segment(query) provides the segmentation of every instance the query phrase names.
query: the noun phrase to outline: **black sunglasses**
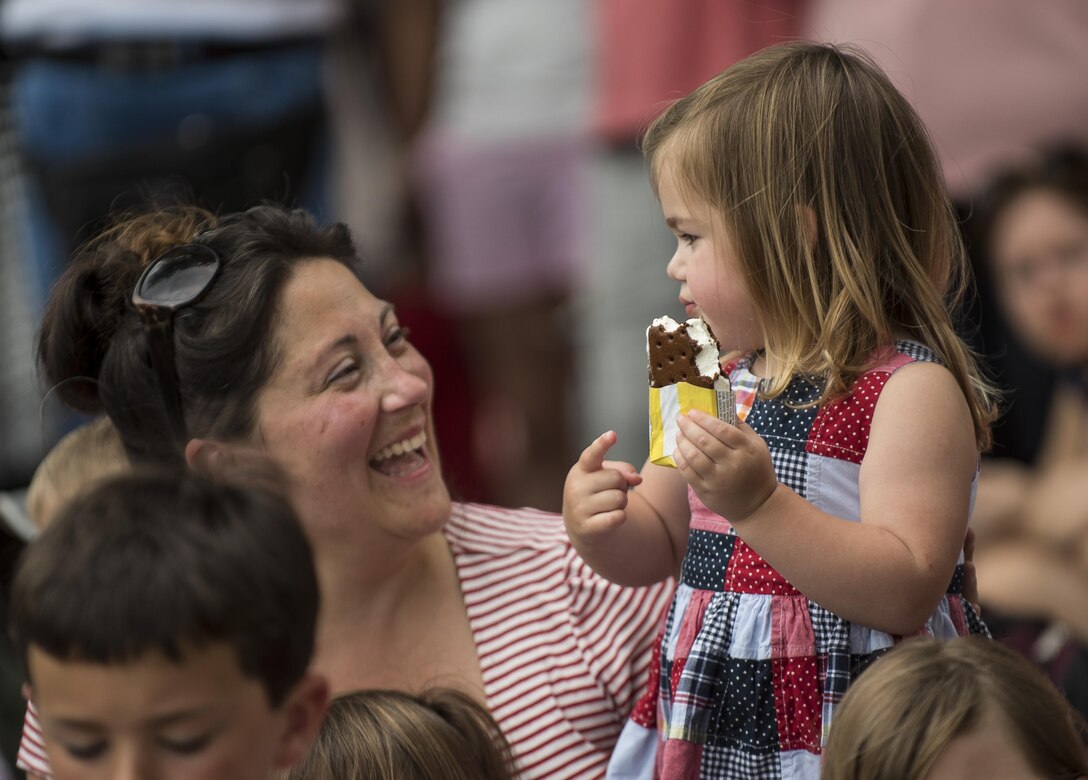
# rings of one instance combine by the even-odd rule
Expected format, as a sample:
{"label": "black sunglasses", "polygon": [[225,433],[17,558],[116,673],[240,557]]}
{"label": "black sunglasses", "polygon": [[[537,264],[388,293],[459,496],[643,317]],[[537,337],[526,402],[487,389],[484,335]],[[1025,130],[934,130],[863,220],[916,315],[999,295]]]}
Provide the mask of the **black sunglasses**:
{"label": "black sunglasses", "polygon": [[189,439],[181,402],[175,359],[173,324],[176,312],[198,302],[210,288],[221,268],[220,256],[207,245],[191,243],[166,252],[151,262],[142,273],[132,294],[132,302],[140,314],[147,339],[152,366],[155,372],[173,436],[179,447],[184,447]]}

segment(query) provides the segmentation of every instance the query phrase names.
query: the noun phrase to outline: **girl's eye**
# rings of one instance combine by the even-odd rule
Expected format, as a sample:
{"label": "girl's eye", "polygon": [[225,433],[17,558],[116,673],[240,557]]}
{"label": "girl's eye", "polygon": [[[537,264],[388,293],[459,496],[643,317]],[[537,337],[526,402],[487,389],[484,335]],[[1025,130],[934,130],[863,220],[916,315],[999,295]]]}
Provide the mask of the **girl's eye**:
{"label": "girl's eye", "polygon": [[100,756],[105,752],[106,743],[103,741],[82,745],[64,744],[65,750],[74,758],[85,761],[94,759]]}
{"label": "girl's eye", "polygon": [[684,243],[689,246],[691,246],[697,238],[697,237],[691,234],[686,233],[682,233],[677,237]]}
{"label": "girl's eye", "polygon": [[160,738],[160,743],[167,749],[173,752],[181,754],[192,754],[198,752],[207,746],[211,740],[211,734],[204,734],[188,739],[174,739]]}

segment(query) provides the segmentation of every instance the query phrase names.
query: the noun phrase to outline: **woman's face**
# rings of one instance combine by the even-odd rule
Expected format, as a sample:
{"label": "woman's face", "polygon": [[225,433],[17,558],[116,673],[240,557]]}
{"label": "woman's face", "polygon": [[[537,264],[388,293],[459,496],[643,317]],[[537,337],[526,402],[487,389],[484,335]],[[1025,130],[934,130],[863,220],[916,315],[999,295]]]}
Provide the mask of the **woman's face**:
{"label": "woman's face", "polygon": [[415,541],[440,529],[449,515],[450,501],[440,470],[431,414],[433,382],[429,365],[408,340],[390,305],[374,297],[345,266],[332,260],[318,259],[299,265],[283,289],[274,337],[281,356],[273,374],[258,400],[258,440],[265,452],[284,466],[293,479],[297,505],[316,547],[351,539],[360,533]]}
{"label": "woman's face", "polygon": [[1025,192],[1007,206],[996,221],[991,238],[991,252],[997,287],[1005,312],[1012,326],[1025,343],[1044,357],[1063,365],[1078,364],[1088,360],[1088,214],[1057,193],[1040,189]]}

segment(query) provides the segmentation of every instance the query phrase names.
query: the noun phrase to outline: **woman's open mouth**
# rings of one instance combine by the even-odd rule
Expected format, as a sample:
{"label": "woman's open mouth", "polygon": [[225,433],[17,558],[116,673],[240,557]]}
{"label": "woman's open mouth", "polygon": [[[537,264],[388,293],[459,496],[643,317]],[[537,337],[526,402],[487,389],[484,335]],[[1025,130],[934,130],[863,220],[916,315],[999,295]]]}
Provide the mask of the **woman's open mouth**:
{"label": "woman's open mouth", "polygon": [[404,476],[420,469],[427,461],[427,456],[423,448],[427,440],[426,431],[422,431],[407,439],[392,444],[379,451],[370,461],[370,466],[384,475],[394,477]]}

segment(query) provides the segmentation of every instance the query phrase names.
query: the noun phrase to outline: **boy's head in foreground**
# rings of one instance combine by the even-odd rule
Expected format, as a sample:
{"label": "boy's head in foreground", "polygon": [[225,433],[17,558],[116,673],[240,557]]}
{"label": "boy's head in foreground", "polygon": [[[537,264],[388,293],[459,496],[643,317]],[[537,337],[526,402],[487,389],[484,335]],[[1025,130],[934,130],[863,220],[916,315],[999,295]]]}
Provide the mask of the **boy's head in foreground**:
{"label": "boy's head in foreground", "polygon": [[821,777],[825,780],[989,780],[1000,778],[1067,780],[1088,776],[1083,729],[1069,706],[1043,675],[1015,652],[995,642],[967,637],[945,642],[929,639],[912,639],[895,648],[863,674],[845,695],[833,722],[824,755]]}
{"label": "boy's head in foreground", "polygon": [[308,673],[319,597],[310,548],[288,503],[272,486],[271,475],[262,471],[235,484],[218,483],[192,473],[133,473],[104,482],[77,502],[69,503],[40,537],[30,544],[17,570],[12,595],[11,629],[18,650],[22,653],[55,778],[267,778],[272,770],[293,765],[305,752],[319,725],[328,698],[325,681]]}

